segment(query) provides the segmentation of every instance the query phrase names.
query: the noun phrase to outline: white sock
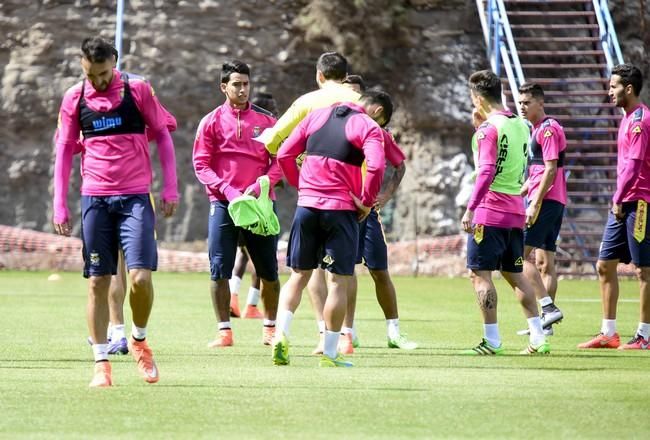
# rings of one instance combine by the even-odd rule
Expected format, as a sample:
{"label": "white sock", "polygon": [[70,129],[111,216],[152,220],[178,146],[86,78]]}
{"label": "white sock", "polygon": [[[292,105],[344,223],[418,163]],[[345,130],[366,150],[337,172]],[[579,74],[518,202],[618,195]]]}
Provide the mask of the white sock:
{"label": "white sock", "polygon": [[549,295],[538,300],[539,303],[541,307],[547,306],[548,305],[553,304],[553,301],[551,297]]}
{"label": "white sock", "polygon": [[353,329],[349,327],[342,327],[341,332],[341,334],[351,334],[353,333]]}
{"label": "white sock", "polygon": [[108,344],[93,344],[92,347],[95,362],[108,360]]}
{"label": "white sock", "polygon": [[497,348],[501,347],[501,341],[499,333],[498,322],[493,324],[484,324],[484,337],[491,346]]}
{"label": "white sock", "polygon": [[323,353],[332,359],[336,358],[338,354],[337,350],[340,333],[340,331],[334,331],[326,330],[325,334],[324,343],[324,348]]}
{"label": "white sock", "polygon": [[110,341],[112,340],[113,331],[113,327],[110,321],[107,330],[107,340]]}
{"label": "white sock", "polygon": [[399,324],[399,318],[394,318],[396,319],[388,319],[386,320],[387,330],[387,335],[389,339],[394,340],[398,339],[400,335]]}
{"label": "white sock", "polygon": [[251,286],[249,289],[247,300],[247,305],[251,305],[255,306],[259,303],[260,297],[260,289],[257,289]]}
{"label": "white sock", "polygon": [[606,336],[613,336],[616,332],[616,319],[603,319],[602,321],[601,332],[602,333]]}
{"label": "white sock", "polygon": [[263,321],[263,326],[268,327],[275,327],[276,323],[276,321],[275,320],[271,320],[264,318]]}
{"label": "white sock", "polygon": [[637,334],[641,335],[644,339],[648,340],[648,338],[650,335],[650,323],[645,323],[639,322],[638,328],[637,330]]}
{"label": "white sock", "polygon": [[537,346],[545,342],[545,338],[542,327],[541,323],[541,319],[538,315],[537,317],[529,318],[527,320],[530,332],[529,341],[531,345]]}
{"label": "white sock", "polygon": [[111,341],[115,342],[119,341],[123,338],[125,338],[125,325],[123,324],[118,324],[120,325],[115,325],[111,326],[112,331],[111,332]]}
{"label": "white sock", "polygon": [[231,295],[238,295],[238,294],[242,280],[241,278],[235,275],[229,280],[229,286]]}
{"label": "white sock", "polygon": [[224,322],[218,322],[218,330],[220,330],[231,329],[231,325],[230,321],[226,321]]}
{"label": "white sock", "polygon": [[145,339],[147,335],[147,331],[146,327],[142,328],[138,327],[134,324],[132,324],[132,336],[137,340],[141,340]]}
{"label": "white sock", "polygon": [[293,316],[292,312],[288,310],[280,310],[277,314],[276,328],[279,328],[284,335],[288,338],[289,336],[289,330]]}
{"label": "white sock", "polygon": [[326,325],[324,320],[319,320],[317,322],[319,333],[324,333],[325,331]]}
{"label": "white sock", "polygon": [[357,338],[357,334],[356,323],[353,323],[353,326],[351,328],[352,332],[352,336],[353,340],[356,340]]}

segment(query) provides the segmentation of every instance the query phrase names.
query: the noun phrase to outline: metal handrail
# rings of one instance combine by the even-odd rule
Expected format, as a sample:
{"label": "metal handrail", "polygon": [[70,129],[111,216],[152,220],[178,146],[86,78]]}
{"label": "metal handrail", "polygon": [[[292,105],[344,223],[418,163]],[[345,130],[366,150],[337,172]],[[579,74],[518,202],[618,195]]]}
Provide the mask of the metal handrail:
{"label": "metal handrail", "polygon": [[615,64],[622,64],[624,61],[611,15],[609,9],[608,0],[592,0],[596,17],[599,27],[599,36],[603,50],[604,51],[608,68],[608,74],[611,74],[611,71]]}
{"label": "metal handrail", "polygon": [[[513,98],[517,103],[518,99],[518,89],[525,81],[525,79],[510,26],[503,0],[476,0],[477,7],[487,49],[487,57],[490,61],[491,67],[493,71],[496,75],[501,76],[501,70],[504,70],[510,86]],[[505,95],[502,102],[506,102]]]}

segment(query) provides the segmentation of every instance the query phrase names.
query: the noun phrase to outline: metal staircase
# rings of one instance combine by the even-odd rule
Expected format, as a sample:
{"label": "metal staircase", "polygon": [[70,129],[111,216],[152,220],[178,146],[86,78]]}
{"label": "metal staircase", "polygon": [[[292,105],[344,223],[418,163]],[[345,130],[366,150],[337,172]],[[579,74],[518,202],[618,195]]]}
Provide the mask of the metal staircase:
{"label": "metal staircase", "polygon": [[536,82],[545,89],[545,112],[564,126],[567,139],[567,152],[565,170],[568,174],[568,202],[557,254],[558,272],[567,275],[593,274],[601,236],[616,183],[616,134],[622,113],[611,104],[607,94],[610,73],[613,66],[623,62],[606,0],[476,0],[492,69],[504,79],[504,101],[510,109],[517,109],[518,87],[525,82]]}

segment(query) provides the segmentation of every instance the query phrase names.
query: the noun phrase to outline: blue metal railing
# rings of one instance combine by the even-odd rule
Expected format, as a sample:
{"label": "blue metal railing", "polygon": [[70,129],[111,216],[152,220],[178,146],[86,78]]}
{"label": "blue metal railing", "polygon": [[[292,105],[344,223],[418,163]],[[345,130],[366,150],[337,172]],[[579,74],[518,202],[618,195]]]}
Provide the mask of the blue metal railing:
{"label": "blue metal railing", "polygon": [[608,2],[607,0],[592,0],[595,14],[599,27],[599,36],[606,60],[608,68],[608,77],[612,69],[616,64],[622,64],[624,61],[611,15],[610,14]]}
{"label": "blue metal railing", "polygon": [[120,70],[120,63],[123,56],[122,51],[122,44],[123,22],[124,4],[124,0],[118,0],[117,4],[116,19],[115,45],[115,47],[118,53],[118,57],[116,65],[116,69]]}
{"label": "blue metal railing", "polygon": [[510,26],[503,0],[476,0],[477,7],[487,49],[487,56],[490,61],[491,67],[494,73],[501,77],[503,69],[508,80],[512,95],[515,103],[518,102],[518,89],[525,81],[525,79]]}

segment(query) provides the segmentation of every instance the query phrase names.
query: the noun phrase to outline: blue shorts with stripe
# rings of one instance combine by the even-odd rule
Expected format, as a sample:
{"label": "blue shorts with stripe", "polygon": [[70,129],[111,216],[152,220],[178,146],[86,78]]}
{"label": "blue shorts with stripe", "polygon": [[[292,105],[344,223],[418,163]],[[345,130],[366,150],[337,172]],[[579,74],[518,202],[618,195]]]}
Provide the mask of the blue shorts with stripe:
{"label": "blue shorts with stripe", "polygon": [[541,249],[552,252],[556,251],[557,245],[556,245],[563,219],[564,211],[564,205],[558,201],[552,200],[543,200],[538,216],[534,224],[524,230],[524,244],[531,247]]}
{"label": "blue shorts with stripe", "polygon": [[210,264],[211,277],[213,281],[231,278],[240,237],[247,250],[252,262],[259,277],[267,281],[276,281],[278,277],[277,248],[278,235],[264,236],[255,234],[250,231],[235,225],[228,212],[228,201],[212,201],[210,207],[208,226],[208,252]]}
{"label": "blue shorts with stripe", "polygon": [[286,262],[289,267],[301,270],[308,270],[320,267],[336,274],[345,275],[353,275],[359,238],[359,229],[356,211],[340,210],[323,210],[315,208],[297,206],[291,229]]}
{"label": "blue shorts with stripe", "polygon": [[523,238],[523,230],[520,228],[504,228],[492,226],[474,225],[475,230],[473,234],[468,234],[467,247],[467,267],[472,270],[491,271],[498,270],[503,272],[520,273],[523,271],[523,253],[524,249]]}
{"label": "blue shorts with stripe", "polygon": [[[638,212],[639,204],[636,202],[624,202],[623,208],[624,217],[622,221],[617,220],[610,211],[600,247],[599,260],[619,260],[626,264],[632,262],[638,267],[650,267],[650,237],[647,219],[647,212]],[[635,239],[635,223],[639,217],[639,222],[637,226],[639,230]],[[647,209],[647,204],[644,203],[642,209]]]}
{"label": "blue shorts with stripe", "polygon": [[359,226],[359,243],[356,262],[358,264],[364,263],[370,270],[380,271],[388,269],[388,262],[387,247],[383,229],[379,215],[375,209],[373,208],[367,217]]}
{"label": "blue shorts with stripe", "polygon": [[155,233],[155,214],[150,194],[137,194],[133,195],[107,196],[81,196],[83,253],[84,263],[84,277],[96,276],[113,275],[117,273],[118,248],[123,250],[126,265],[128,269],[143,269],[156,270],[158,261]]}

